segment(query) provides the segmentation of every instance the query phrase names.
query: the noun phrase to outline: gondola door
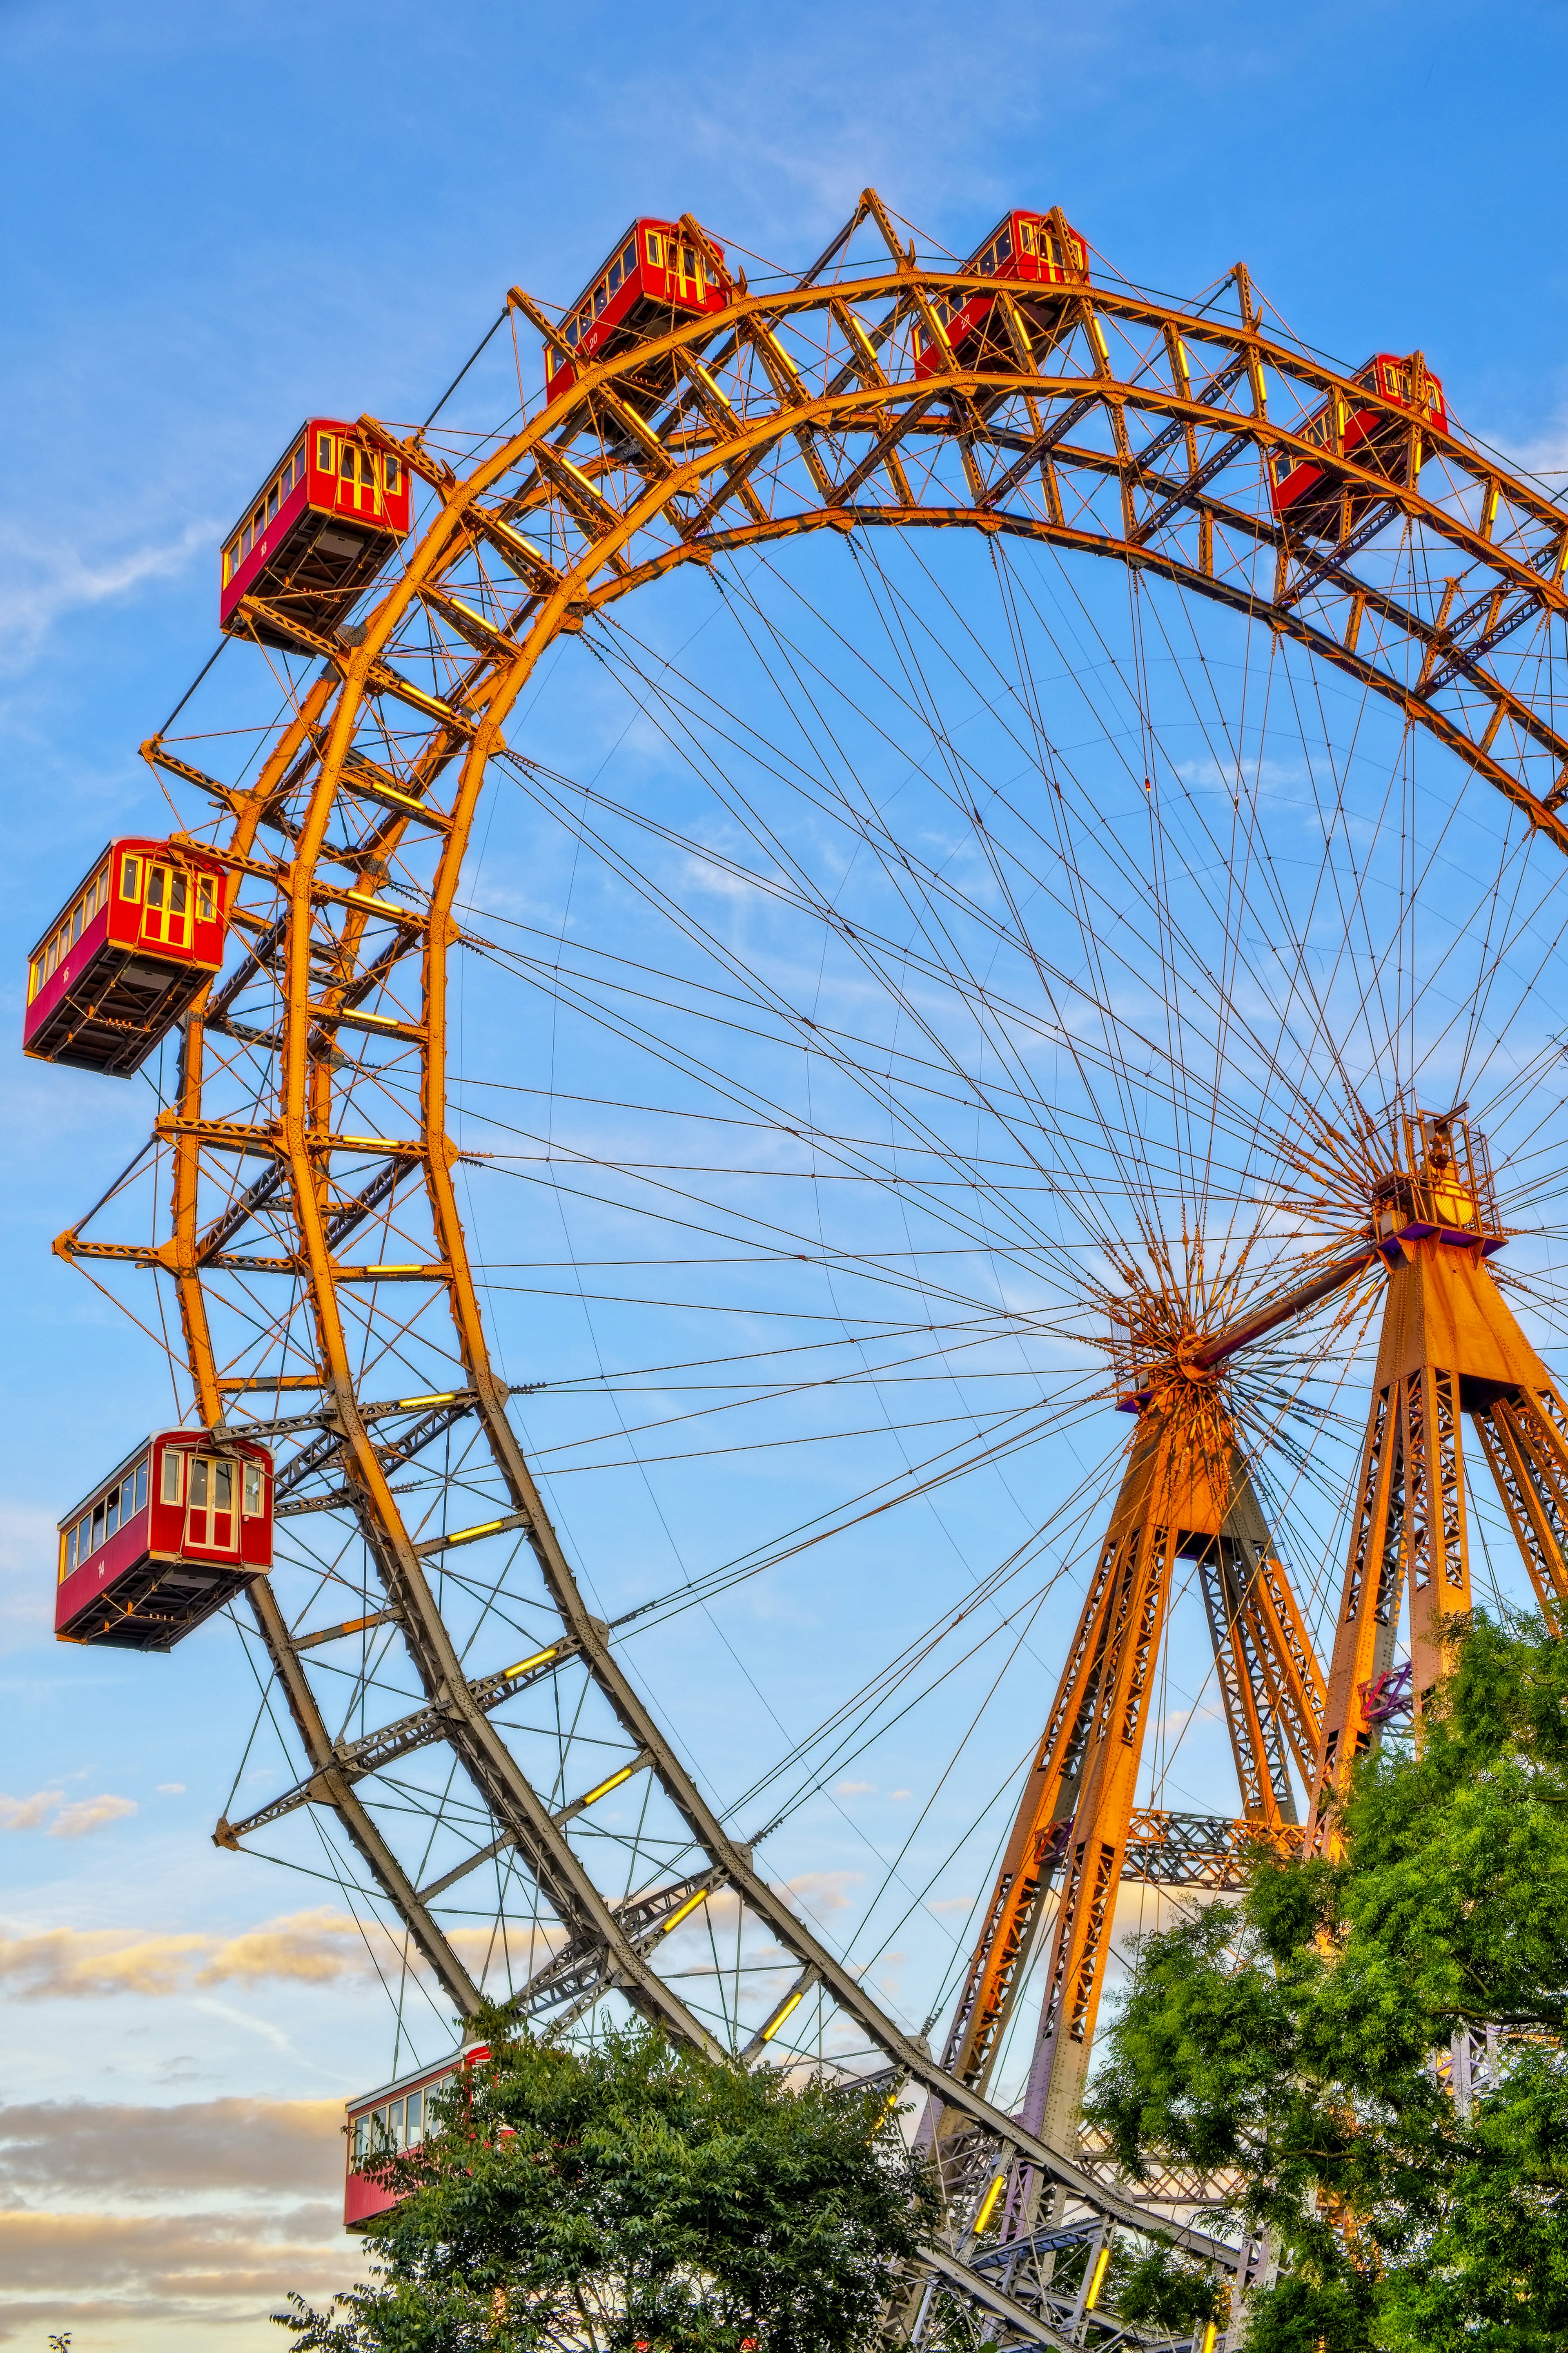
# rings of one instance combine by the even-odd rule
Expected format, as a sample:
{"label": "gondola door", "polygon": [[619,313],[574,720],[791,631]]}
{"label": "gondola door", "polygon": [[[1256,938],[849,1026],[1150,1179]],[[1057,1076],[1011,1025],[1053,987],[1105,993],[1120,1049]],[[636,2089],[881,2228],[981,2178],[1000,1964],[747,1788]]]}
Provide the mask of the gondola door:
{"label": "gondola door", "polygon": [[151,860],[147,863],[142,930],[142,939],[149,944],[182,950],[189,947],[190,913],[188,879],[184,871],[162,861]]}
{"label": "gondola door", "polygon": [[199,1454],[191,1459],[187,1514],[187,1547],[202,1552],[233,1554],[237,1548],[235,1466],[233,1459]]}
{"label": "gondola door", "polygon": [[700,259],[695,248],[678,235],[670,237],[668,247],[672,284],[671,290],[675,299],[690,303],[700,303],[703,296],[704,274]]}

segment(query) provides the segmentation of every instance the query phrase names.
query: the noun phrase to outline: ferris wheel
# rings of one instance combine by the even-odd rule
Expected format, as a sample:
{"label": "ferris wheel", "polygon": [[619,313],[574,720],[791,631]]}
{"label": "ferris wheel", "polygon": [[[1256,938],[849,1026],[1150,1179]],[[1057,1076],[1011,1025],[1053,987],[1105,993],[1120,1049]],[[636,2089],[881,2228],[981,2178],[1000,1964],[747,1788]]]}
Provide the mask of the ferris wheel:
{"label": "ferris wheel", "polygon": [[[973,2310],[1006,2343],[1081,2338],[1112,2233],[1159,2211],[1246,2284],[1260,2256],[1205,2230],[1202,2183],[1131,2193],[1080,2137],[1078,2116],[1121,1904],[1239,1884],[1256,1842],[1311,1840],[1354,1757],[1432,1686],[1447,1614],[1489,1593],[1568,1596],[1568,1415],[1545,1364],[1564,1306],[1555,1258],[1568,1138],[1560,899],[1568,745],[1556,716],[1568,513],[1457,426],[1421,353],[1338,368],[1285,328],[1241,270],[1182,302],[1122,280],[1058,213],[1011,212],[967,261],[926,254],[872,193],[805,274],[748,273],[695,220],[637,220],[580,300],[557,317],[515,288],[488,352],[516,376],[485,426],[309,419],[221,554],[225,657],[143,752],[174,819],[110,849],[34,952],[26,1041],[47,1058],[163,1074],[147,1147],[56,1248],[96,1281],[153,1271],[183,1409],[61,1524],[60,1629],[73,1639],[161,1648],[226,1609],[258,1680],[218,1843],[324,1877],[367,1925],[397,2020],[395,2135],[483,1994],[562,2032],[626,2004],[699,2049],[883,2079],[921,2099],[951,2204],[911,2329]],[[852,1776],[888,1756],[909,1782],[893,1828],[857,1825]],[[1197,1750],[1212,1717],[1235,1779],[1217,1799]]]}

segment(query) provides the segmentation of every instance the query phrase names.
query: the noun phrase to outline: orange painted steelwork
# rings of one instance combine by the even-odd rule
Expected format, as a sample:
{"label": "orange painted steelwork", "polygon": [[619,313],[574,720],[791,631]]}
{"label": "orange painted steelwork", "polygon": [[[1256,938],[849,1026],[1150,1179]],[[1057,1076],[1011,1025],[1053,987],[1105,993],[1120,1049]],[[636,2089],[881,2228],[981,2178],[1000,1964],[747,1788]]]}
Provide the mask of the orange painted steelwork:
{"label": "orange painted steelwork", "polygon": [[[172,1165],[173,1234],[110,1242],[75,1228],[56,1244],[66,1259],[132,1261],[174,1278],[197,1416],[211,1428],[250,1372],[218,1361],[211,1310],[233,1273],[225,1218],[201,1221],[202,1187],[245,1153],[280,1171],[276,1212],[289,1220],[284,1265],[310,1297],[313,1358],[278,1376],[316,1390],[395,1624],[452,1755],[564,1923],[632,2000],[688,2042],[710,2039],[588,1873],[463,1674],[362,1398],[331,1224],[360,1166],[424,1190],[432,1243],[419,1273],[447,1308],[473,1411],[571,1649],[661,1785],[713,1872],[896,2070],[974,2128],[1118,2212],[1138,2209],[1082,2175],[1059,2144],[991,2106],[979,2072],[944,2069],[811,1930],[717,1817],[619,1667],[544,1508],[490,1357],[455,1189],[447,1112],[448,971],[463,861],[506,719],[551,645],[674,568],[809,532],[966,527],[1122,563],[1268,626],[1400,709],[1567,851],[1568,738],[1489,659],[1500,633],[1567,617],[1568,512],[1483,450],[1259,329],[1245,271],[1234,274],[1234,311],[1169,304],[1116,280],[1065,289],[1048,343],[1033,329],[1012,280],[989,285],[997,343],[983,373],[950,359],[917,378],[912,348],[944,344],[937,307],[977,292],[963,269],[919,260],[869,190],[846,233],[802,282],[756,295],[735,284],[723,309],[592,364],[460,476],[423,445],[363,417],[363,438],[406,464],[431,495],[406,562],[354,628],[328,637],[256,599],[241,600],[237,628],[323,664],[255,772],[231,784],[188,768],[155,739],[147,757],[218,807],[239,895],[233,919],[279,979],[272,1078],[247,1115],[216,1100],[204,1010],[222,1039],[221,986],[187,1022],[175,1107],[156,1130]],[[1173,1530],[1239,1543],[1242,1484],[1221,1403],[1150,1402],[1139,1428],[1089,1644],[1106,1670],[1069,1809],[1064,1746],[1031,1780],[1015,1861],[1070,1814],[1074,1897],[1051,1962],[1069,2042],[1086,2051],[1104,1942],[1103,1850],[1126,1838],[1130,1763],[1167,1594]],[[460,2010],[479,2000],[468,1969],[353,1787],[269,1585],[255,1588],[258,1621],[314,1772],[309,1800],[331,1808]],[[1354,509],[1440,542],[1465,591],[1426,600],[1357,568],[1356,548],[1312,544],[1271,512],[1269,470],[1290,457],[1331,471]],[[1559,1404],[1521,1378],[1487,1416],[1517,1519],[1550,1567]],[[407,978],[386,1034],[419,1063],[419,1117],[395,1136],[360,1132],[342,1036],[366,1037],[366,975]],[[1228,1633],[1267,1655],[1301,1739],[1321,1697],[1283,1579],[1238,1576]],[[1300,427],[1337,394],[1380,417],[1379,466],[1308,440]],[[406,906],[384,881],[403,843],[434,843],[430,887]],[[835,277],[829,264],[862,223],[881,235],[887,260]],[[674,386],[668,415],[646,415],[637,389],[652,366]],[[1049,2086],[1050,2131],[1065,2131],[1076,2060]],[[559,325],[517,289],[510,311],[550,341]],[[1278,1791],[1270,1773],[1243,1805],[1267,1831]],[[1062,1682],[1068,1711],[1088,1702],[1082,1662]],[[389,705],[402,726],[395,775],[384,750]],[[443,669],[433,685],[410,675],[435,645]],[[350,884],[327,878],[352,832]]]}

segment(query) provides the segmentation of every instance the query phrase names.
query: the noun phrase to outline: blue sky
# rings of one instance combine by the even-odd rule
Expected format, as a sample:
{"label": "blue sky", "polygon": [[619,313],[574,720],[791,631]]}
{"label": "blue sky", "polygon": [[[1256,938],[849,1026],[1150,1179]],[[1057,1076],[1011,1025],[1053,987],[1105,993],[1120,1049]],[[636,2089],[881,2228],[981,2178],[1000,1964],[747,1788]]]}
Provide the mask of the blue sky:
{"label": "blue sky", "polygon": [[[25,949],[111,830],[145,825],[150,780],[135,755],[214,645],[217,541],[306,411],[422,417],[519,280],[550,301],[569,300],[631,214],[695,212],[725,241],[802,268],[872,182],[899,211],[962,254],[1011,203],[1058,204],[1126,275],[1154,288],[1199,290],[1238,259],[1302,337],[1346,358],[1422,346],[1469,427],[1545,470],[1568,466],[1561,130],[1568,19],[1558,5],[1051,6],[721,9],[325,4],[121,8],[0,0],[5,244],[1,361],[10,459],[0,531],[0,712],[10,813],[1,883],[6,1017],[18,1027]],[[21,1062],[0,1063],[10,1345],[1,1362],[0,1622],[6,1641],[0,1811],[0,1983],[7,1999],[0,2344],[71,2326],[78,2349],[268,2342],[259,2316],[283,2286],[332,2279],[333,2102],[382,2071],[386,2021],[309,1889],[264,1881],[207,1839],[228,1781],[244,1668],[214,1630],[166,1662],[111,1663],[55,1651],[45,1626],[55,1514],[167,1407],[153,1351],[49,1255],[49,1240],[113,1175],[136,1117],[130,1092]],[[680,1709],[679,1659],[660,1664],[662,1704]]]}

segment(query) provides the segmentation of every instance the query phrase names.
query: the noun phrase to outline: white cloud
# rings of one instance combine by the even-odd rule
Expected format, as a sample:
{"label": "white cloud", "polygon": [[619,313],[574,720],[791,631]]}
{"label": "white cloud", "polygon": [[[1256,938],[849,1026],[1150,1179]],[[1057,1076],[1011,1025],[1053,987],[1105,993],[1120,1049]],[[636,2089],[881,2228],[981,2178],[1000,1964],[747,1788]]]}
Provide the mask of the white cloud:
{"label": "white cloud", "polygon": [[39,1790],[22,1799],[0,1794],[0,1831],[21,1831],[39,1829],[47,1821],[47,1836],[74,1839],[87,1835],[111,1821],[137,1814],[139,1808],[133,1799],[106,1792],[68,1802],[62,1790],[57,1788]]}
{"label": "white cloud", "polygon": [[786,1883],[781,1891],[787,1898],[793,1898],[803,1911],[815,1916],[846,1908],[852,1900],[847,1891],[863,1883],[864,1873],[856,1871],[837,1870],[801,1873]]}
{"label": "white cloud", "polygon": [[58,1808],[64,1802],[63,1792],[58,1789],[45,1789],[20,1799],[0,1793],[0,1831],[12,1831],[31,1830],[39,1827],[51,1810]]}
{"label": "white cloud", "polygon": [[157,1794],[169,1795],[179,1795],[185,1794],[187,1785],[175,1781],[157,1784]]}
{"label": "white cloud", "polygon": [[0,2107],[0,2341],[32,2346],[51,2330],[70,2329],[79,2345],[198,2352],[257,2324],[294,2286],[321,2302],[361,2272],[360,2252],[342,2232],[342,2105],[337,2101],[272,2101],[232,2097],[155,2106],[56,2101]]}
{"label": "white cloud", "polygon": [[[157,1998],[270,1981],[319,1985],[396,1973],[405,1965],[405,1946],[401,1933],[324,1906],[273,1919],[237,1935],[63,1927],[14,1935],[0,1930],[0,1986],[16,1999],[92,1999],[121,1994]],[[490,1958],[489,1930],[457,1931],[452,1941],[476,1972]],[[121,1810],[130,1800],[84,1799],[78,1804],[88,1812],[108,1802]],[[406,1966],[425,1975],[424,1963],[409,1952]],[[541,1959],[551,1946],[542,1935],[538,1941]]]}
{"label": "white cloud", "polygon": [[874,1782],[863,1780],[847,1780],[836,1785],[835,1795],[846,1797],[876,1793],[877,1786]]}
{"label": "white cloud", "polygon": [[135,1815],[139,1810],[134,1800],[108,1792],[74,1801],[63,1807],[47,1834],[52,1837],[77,1838],[87,1835],[114,1820]]}
{"label": "white cloud", "polygon": [[19,666],[33,655],[56,622],[70,611],[123,596],[148,580],[177,576],[197,555],[213,550],[221,528],[205,520],[190,522],[175,540],[149,543],[93,562],[73,546],[53,537],[41,544],[13,530],[0,532],[0,560],[5,577],[0,587],[0,641],[7,646],[10,665]]}

